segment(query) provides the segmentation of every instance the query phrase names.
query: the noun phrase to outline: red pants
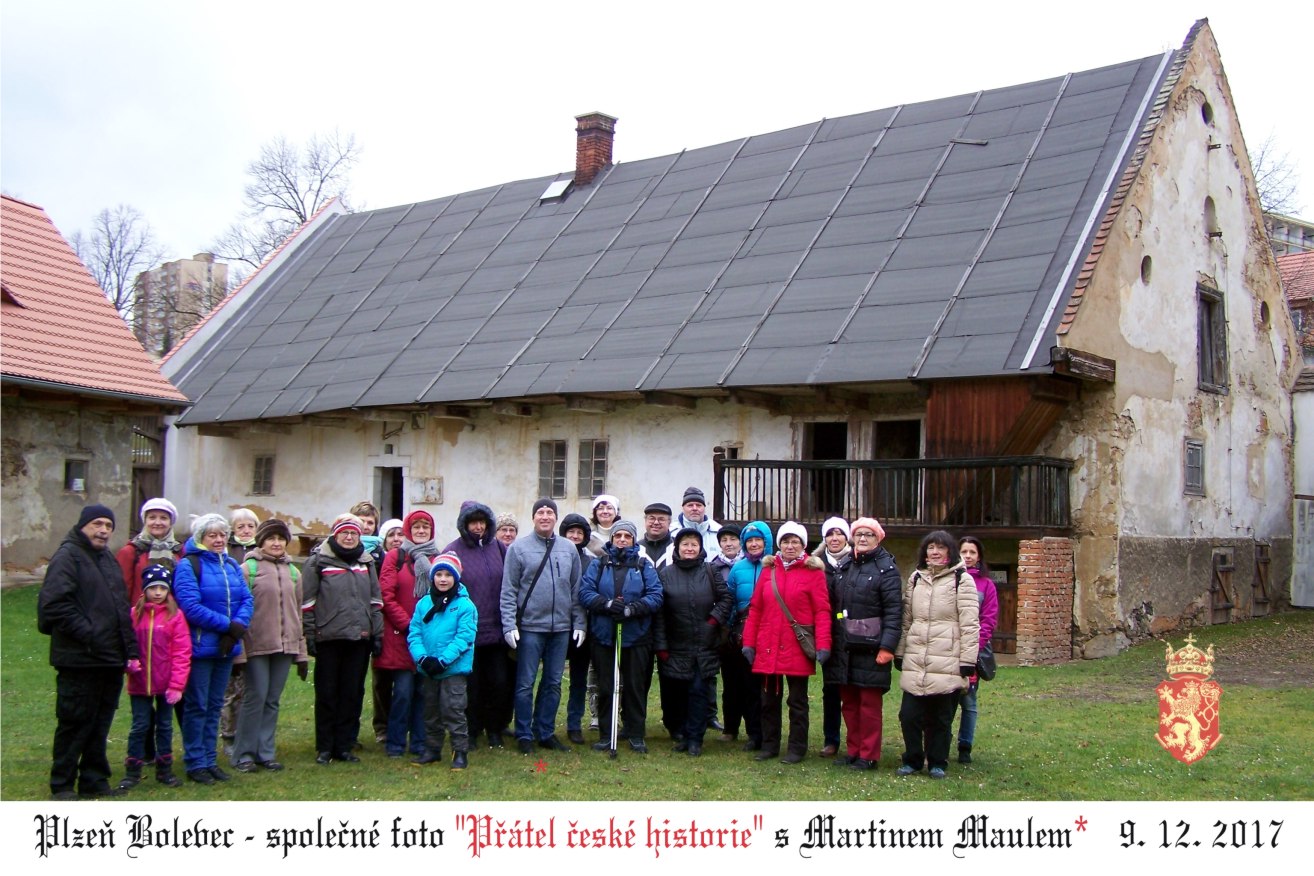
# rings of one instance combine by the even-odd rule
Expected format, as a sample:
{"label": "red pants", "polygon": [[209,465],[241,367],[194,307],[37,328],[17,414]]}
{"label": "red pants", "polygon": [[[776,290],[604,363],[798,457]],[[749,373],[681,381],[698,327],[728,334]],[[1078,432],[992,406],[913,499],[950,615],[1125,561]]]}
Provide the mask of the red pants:
{"label": "red pants", "polygon": [[880,759],[882,734],[882,705],[884,690],[880,688],[862,687],[851,685],[840,685],[841,711],[847,731],[847,754],[852,758],[860,758],[875,762]]}

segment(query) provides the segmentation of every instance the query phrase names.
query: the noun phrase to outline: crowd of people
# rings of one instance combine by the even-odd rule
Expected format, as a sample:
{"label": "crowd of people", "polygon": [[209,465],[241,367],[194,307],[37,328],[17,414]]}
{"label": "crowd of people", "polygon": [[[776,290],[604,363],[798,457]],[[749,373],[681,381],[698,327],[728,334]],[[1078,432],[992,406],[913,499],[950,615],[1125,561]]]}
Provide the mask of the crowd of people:
{"label": "crowd of people", "polygon": [[[946,776],[955,714],[961,709],[957,760],[970,764],[977,720],[978,658],[987,659],[999,606],[980,540],[933,531],[919,545],[916,570],[902,578],[876,518],[826,519],[816,552],[808,554],[809,533],[801,523],[723,525],[709,518],[702,490],[690,486],[677,513],[661,501],[646,505],[640,521],[625,519],[617,496],[598,495],[588,516],[560,513],[552,498],[535,501],[523,536],[515,518],[472,500],[460,505],[455,539],[439,549],[435,518],[424,509],[381,523],[378,509],[366,501],[339,515],[300,567],[291,561],[289,525],[245,510],[194,517],[185,543],[175,540],[179,512],[166,498],[152,498],[141,507],[141,533],[112,554],[113,511],[89,504],[52,557],[38,602],[39,629],[50,636],[58,713],[49,786],[54,799],[122,795],[140,783],[148,766],[163,785],[182,783],[174,771],[173,724],[181,726],[184,775],[201,786],[231,780],[218,757],[237,772],[278,771],[276,736],[282,693],[293,670],[305,682],[313,660],[315,762],[357,763],[367,675],[372,677],[372,730],[389,757],[467,769],[472,748],[515,745],[521,753],[571,750],[556,728],[568,660],[567,740],[583,745],[587,704],[596,752],[648,754],[647,713],[652,680],[658,678],[661,720],[677,751],[698,758],[709,731],[741,746],[757,760],[797,764],[809,754],[809,678],[822,671],[822,756],[849,770],[874,770],[881,759],[883,697],[899,671],[902,775]],[[113,786],[106,740],[126,676],[132,712],[123,780]]]}

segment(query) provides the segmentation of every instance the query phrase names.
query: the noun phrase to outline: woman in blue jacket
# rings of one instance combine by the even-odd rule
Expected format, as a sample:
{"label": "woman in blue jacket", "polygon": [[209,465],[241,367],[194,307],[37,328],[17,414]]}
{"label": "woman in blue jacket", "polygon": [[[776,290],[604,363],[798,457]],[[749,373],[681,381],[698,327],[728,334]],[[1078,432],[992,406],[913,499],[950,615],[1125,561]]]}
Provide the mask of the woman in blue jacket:
{"label": "woman in blue jacket", "polygon": [[740,531],[742,554],[728,572],[727,585],[735,602],[730,626],[734,647],[725,649],[722,664],[724,725],[726,734],[736,736],[741,717],[744,723],[747,739],[743,751],[759,751],[762,745],[760,686],[752,677],[751,668],[739,650],[742,646],[742,636],[753,591],[761,575],[763,558],[773,552],[773,538],[768,526],[763,521],[752,521]]}
{"label": "woman in blue jacket", "polygon": [[241,653],[241,643],[252,616],[254,601],[240,565],[226,553],[230,526],[225,516],[211,513],[198,517],[174,574],[174,594],[191,630],[192,666],[184,696],[182,722],[185,766],[189,779],[207,786],[230,778],[218,765],[216,752],[220,715],[234,657]]}
{"label": "woman in blue jacket", "polygon": [[593,663],[597,667],[600,741],[593,745],[594,751],[610,750],[612,714],[611,708],[615,679],[615,635],[617,623],[621,624],[621,666],[622,692],[619,735],[626,737],[635,753],[647,753],[645,734],[647,700],[652,677],[650,668],[653,652],[652,617],[662,607],[663,591],[654,566],[642,556],[636,542],[637,526],[621,519],[612,525],[611,540],[604,546],[602,556],[593,560],[580,580],[579,601],[589,615]]}

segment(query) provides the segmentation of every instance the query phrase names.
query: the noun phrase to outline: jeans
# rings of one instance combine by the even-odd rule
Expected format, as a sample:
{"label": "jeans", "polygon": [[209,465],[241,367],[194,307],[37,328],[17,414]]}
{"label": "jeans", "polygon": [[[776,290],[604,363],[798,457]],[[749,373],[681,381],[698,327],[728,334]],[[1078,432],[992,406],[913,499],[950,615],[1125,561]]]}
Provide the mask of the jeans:
{"label": "jeans", "polygon": [[197,658],[193,657],[187,686],[184,692],[183,735],[185,769],[189,771],[217,766],[216,748],[218,739],[220,714],[224,704],[225,691],[232,667],[232,658]]}
{"label": "jeans", "polygon": [[275,735],[280,708],[281,696],[296,655],[287,652],[249,657],[244,672],[244,691],[240,704],[234,743],[233,760],[234,764],[246,761],[261,762],[273,761],[275,756]]}
{"label": "jeans", "polygon": [[377,676],[385,675],[390,678],[386,683],[391,689],[391,699],[388,709],[386,750],[389,755],[401,755],[407,751],[408,736],[411,754],[422,754],[425,746],[425,698],[420,674],[410,670],[381,670],[376,667],[374,671]]}
{"label": "jeans", "polygon": [[[172,719],[173,707],[168,704],[164,696],[132,695],[130,701],[132,720],[127,742],[127,760],[129,764],[153,761],[160,757],[167,761],[172,759]],[[152,740],[151,756],[147,758],[147,741]]]}
{"label": "jeans", "polygon": [[[568,730],[582,730],[585,708],[589,701],[592,654],[592,635],[577,649],[572,640],[568,646],[569,680],[567,700],[567,719],[566,723]],[[593,715],[597,717],[596,687],[593,689]]]}
{"label": "jeans", "polygon": [[[560,705],[562,677],[570,632],[555,633],[522,631],[518,646],[514,701],[516,739],[529,739],[544,740],[554,735],[556,713]],[[536,696],[533,684],[541,662],[543,669]]]}
{"label": "jeans", "polygon": [[973,744],[978,717],[977,699],[979,685],[979,681],[971,684],[969,688],[961,692],[959,702],[962,714],[959,727],[958,742],[960,747],[965,746],[970,748]]}

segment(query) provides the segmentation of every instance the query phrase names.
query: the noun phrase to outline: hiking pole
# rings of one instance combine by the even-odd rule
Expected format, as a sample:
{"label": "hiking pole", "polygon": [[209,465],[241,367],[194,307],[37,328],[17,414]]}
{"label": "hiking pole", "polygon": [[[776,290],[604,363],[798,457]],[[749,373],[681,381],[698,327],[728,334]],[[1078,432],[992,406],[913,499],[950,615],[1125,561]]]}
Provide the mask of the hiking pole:
{"label": "hiking pole", "polygon": [[621,648],[622,626],[621,621],[617,619],[614,638],[614,656],[613,689],[611,711],[610,743],[609,756],[612,760],[617,757],[619,712],[621,680]]}

